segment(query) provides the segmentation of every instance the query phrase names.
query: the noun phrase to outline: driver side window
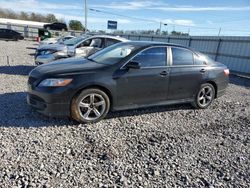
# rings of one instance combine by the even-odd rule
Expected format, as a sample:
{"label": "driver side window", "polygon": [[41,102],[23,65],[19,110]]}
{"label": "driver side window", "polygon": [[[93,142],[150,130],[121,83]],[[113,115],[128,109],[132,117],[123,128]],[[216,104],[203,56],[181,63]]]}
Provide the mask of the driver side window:
{"label": "driver side window", "polygon": [[86,47],[90,46],[90,44],[92,40],[90,39],[88,40],[86,40],[77,46],[77,48]]}
{"label": "driver side window", "polygon": [[162,66],[166,66],[167,56],[167,48],[165,47],[153,47],[138,53],[132,60],[132,61],[140,63],[140,66],[143,67],[153,67]]}

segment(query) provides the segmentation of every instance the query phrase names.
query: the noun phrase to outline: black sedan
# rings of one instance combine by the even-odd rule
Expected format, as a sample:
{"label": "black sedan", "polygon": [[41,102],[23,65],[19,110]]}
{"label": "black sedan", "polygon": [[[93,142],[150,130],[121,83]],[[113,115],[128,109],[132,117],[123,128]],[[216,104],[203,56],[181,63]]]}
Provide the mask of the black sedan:
{"label": "black sedan", "polygon": [[0,28],[0,39],[11,40],[17,41],[19,40],[23,40],[24,38],[22,35],[22,34],[10,29],[6,29]]}
{"label": "black sedan", "polygon": [[67,25],[65,23],[55,22],[50,24],[46,24],[44,25],[44,29],[51,30],[66,31],[68,31]]}
{"label": "black sedan", "polygon": [[229,77],[229,71],[225,65],[214,61],[202,54],[185,47],[177,45],[155,42],[123,42],[111,46],[96,53],[90,56],[86,59],[82,58],[73,58],[50,63],[37,67],[30,73],[28,83],[28,93],[27,98],[28,104],[35,108],[37,111],[49,116],[69,116],[78,121],[88,123],[95,122],[105,117],[110,110],[116,111],[117,110],[132,109],[151,106],[181,103],[191,103],[194,107],[203,109],[208,107],[214,99],[223,95],[228,84]]}

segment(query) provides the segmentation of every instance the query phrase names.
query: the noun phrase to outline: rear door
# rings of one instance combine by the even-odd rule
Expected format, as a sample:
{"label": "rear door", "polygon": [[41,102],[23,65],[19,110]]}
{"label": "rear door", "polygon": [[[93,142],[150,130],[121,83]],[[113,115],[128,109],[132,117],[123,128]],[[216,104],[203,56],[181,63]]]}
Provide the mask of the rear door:
{"label": "rear door", "polygon": [[125,69],[121,69],[123,72],[119,78],[116,78],[117,92],[117,97],[116,101],[118,106],[145,105],[165,101],[167,98],[168,84],[169,80],[168,76],[167,57],[167,47],[152,47],[137,54],[131,61],[137,62],[141,65],[140,69],[132,69],[127,70]]}
{"label": "rear door", "polygon": [[190,50],[185,48],[175,47],[171,47],[171,53],[172,59],[171,57],[170,76],[168,99],[170,100],[189,99],[194,97],[199,88],[206,76],[206,65],[204,64],[196,64],[194,60],[195,54]]}
{"label": "rear door", "polygon": [[14,35],[15,34],[11,31],[13,30],[8,30],[8,28],[5,32],[5,37],[8,39],[12,39]]}

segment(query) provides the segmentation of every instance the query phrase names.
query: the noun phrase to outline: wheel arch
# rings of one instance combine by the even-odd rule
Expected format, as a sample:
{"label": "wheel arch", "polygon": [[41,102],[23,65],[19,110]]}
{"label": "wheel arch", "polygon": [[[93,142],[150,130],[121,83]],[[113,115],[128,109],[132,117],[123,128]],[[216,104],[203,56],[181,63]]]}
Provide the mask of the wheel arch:
{"label": "wheel arch", "polygon": [[98,89],[106,93],[109,98],[110,102],[110,108],[114,107],[113,106],[113,97],[112,93],[107,87],[97,84],[92,84],[94,85],[89,85],[81,88],[76,92],[74,94],[72,98],[72,99],[80,94],[83,90],[90,89]]}
{"label": "wheel arch", "polygon": [[215,91],[215,98],[214,96],[215,100],[217,97],[217,93],[218,89],[217,85],[214,81],[210,80],[210,81],[205,82],[208,83],[212,85],[214,87]]}

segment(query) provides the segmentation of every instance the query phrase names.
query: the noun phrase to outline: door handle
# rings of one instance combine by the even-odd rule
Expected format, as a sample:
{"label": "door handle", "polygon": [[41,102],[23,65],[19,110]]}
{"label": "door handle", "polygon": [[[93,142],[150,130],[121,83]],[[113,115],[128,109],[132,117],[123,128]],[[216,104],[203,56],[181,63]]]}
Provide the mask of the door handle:
{"label": "door handle", "polygon": [[201,69],[200,71],[201,73],[205,73],[207,71],[205,69]]}
{"label": "door handle", "polygon": [[167,76],[168,74],[168,72],[167,71],[163,71],[159,74],[162,76]]}

